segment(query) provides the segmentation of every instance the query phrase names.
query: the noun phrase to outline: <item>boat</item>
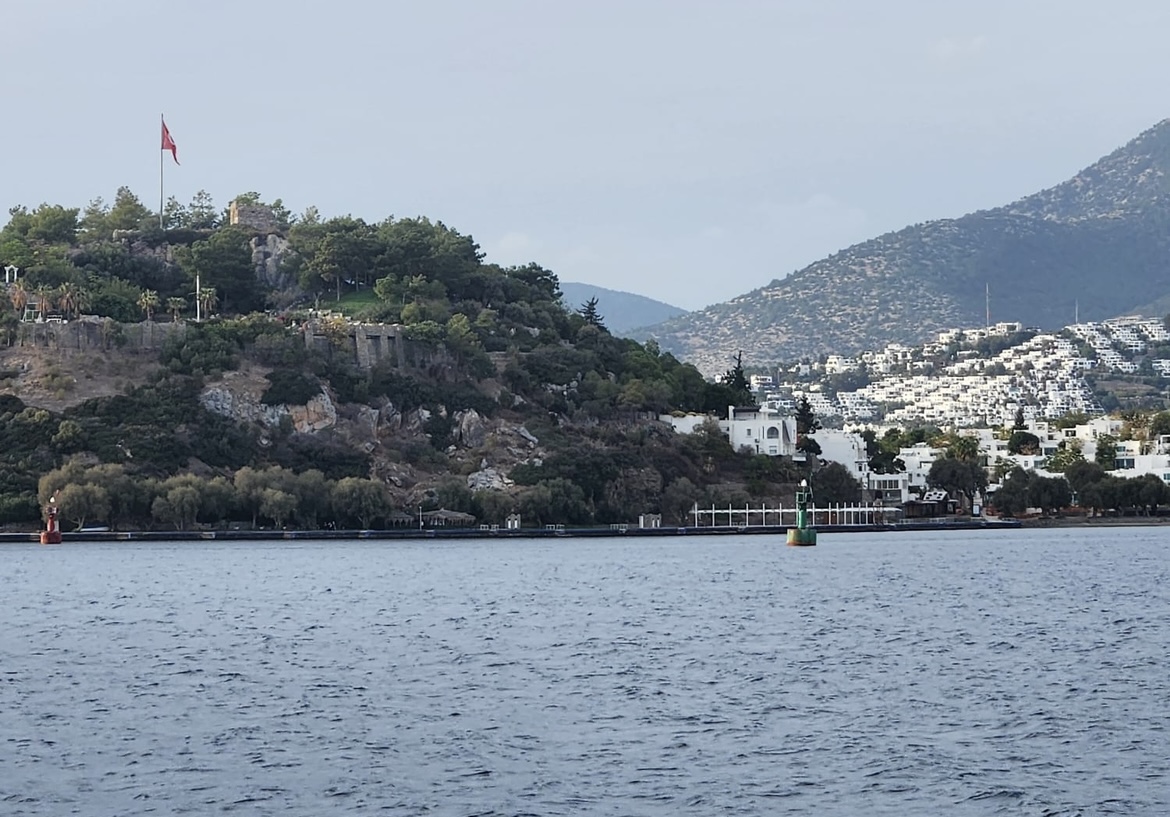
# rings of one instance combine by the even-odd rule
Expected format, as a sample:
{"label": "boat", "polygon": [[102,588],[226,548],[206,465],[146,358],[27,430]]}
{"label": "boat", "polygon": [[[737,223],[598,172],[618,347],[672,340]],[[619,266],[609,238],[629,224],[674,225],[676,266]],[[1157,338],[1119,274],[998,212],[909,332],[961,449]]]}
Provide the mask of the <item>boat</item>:
{"label": "boat", "polygon": [[802,480],[796,495],[796,502],[797,508],[795,526],[787,530],[787,545],[792,546],[816,546],[816,529],[812,524],[809,517],[808,505],[812,498],[812,493],[806,480]]}

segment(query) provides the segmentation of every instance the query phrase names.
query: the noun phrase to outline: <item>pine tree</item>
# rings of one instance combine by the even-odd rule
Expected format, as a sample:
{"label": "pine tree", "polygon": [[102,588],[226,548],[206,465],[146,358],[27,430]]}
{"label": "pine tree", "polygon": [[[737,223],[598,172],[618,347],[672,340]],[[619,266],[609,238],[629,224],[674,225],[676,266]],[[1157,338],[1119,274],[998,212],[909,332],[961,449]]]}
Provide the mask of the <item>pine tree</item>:
{"label": "pine tree", "polygon": [[735,365],[723,375],[722,383],[742,398],[736,402],[745,405],[753,402],[751,392],[750,383],[744,372],[742,364],[742,350],[735,357]]}
{"label": "pine tree", "polygon": [[578,311],[587,324],[595,326],[600,328],[604,328],[603,322],[604,318],[598,311],[598,298],[592,297],[582,305]]}

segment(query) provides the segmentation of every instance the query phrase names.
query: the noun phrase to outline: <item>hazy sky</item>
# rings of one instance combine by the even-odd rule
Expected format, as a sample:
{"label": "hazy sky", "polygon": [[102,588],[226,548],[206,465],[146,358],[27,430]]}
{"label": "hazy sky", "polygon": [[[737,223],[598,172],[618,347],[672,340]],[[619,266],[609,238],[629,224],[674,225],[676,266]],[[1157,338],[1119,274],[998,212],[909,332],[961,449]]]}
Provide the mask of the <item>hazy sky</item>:
{"label": "hazy sky", "polygon": [[222,206],[238,192],[255,190],[298,211],[315,204],[324,216],[430,216],[476,238],[490,261],[508,264],[535,260],[565,279],[632,291],[692,309],[735,297],[859,240],[908,224],[1000,205],[1062,180],[1170,114],[1170,4],[1153,0],[952,3],[935,0],[588,0],[429,0],[422,2],[267,0],[0,0],[0,97],[6,102],[0,151],[0,207],[47,202],[78,206],[127,184],[151,207],[158,207],[159,113],[165,112],[183,166],[167,168],[167,192],[186,202],[202,187]]}

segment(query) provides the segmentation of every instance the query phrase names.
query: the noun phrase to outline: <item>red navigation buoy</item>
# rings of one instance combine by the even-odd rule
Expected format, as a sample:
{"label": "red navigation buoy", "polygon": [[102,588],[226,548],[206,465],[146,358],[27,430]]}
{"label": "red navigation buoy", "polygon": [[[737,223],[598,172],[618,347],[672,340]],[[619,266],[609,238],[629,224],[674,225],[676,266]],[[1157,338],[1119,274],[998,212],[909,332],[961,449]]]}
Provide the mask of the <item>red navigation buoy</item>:
{"label": "red navigation buoy", "polygon": [[60,544],[62,541],[62,535],[58,525],[57,516],[56,496],[50,497],[48,506],[45,513],[46,519],[45,527],[40,534],[40,544]]}

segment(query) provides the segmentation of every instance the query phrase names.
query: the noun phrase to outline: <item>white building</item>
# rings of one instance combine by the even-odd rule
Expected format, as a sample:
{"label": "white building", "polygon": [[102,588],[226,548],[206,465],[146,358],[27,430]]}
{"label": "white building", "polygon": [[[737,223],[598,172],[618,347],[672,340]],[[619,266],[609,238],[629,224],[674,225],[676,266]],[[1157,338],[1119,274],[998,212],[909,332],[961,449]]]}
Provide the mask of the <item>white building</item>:
{"label": "white building", "polygon": [[[728,438],[734,450],[774,456],[793,456],[797,453],[795,448],[797,431],[795,418],[764,407],[743,407],[729,406],[727,419],[716,420],[720,429]],[[679,433],[691,434],[710,419],[710,415],[696,414],[687,414],[681,416],[661,415],[660,420],[669,424]]]}
{"label": "white building", "polygon": [[935,461],[945,456],[945,449],[932,447],[924,442],[908,447],[904,447],[899,450],[898,458],[902,460],[906,467],[905,473],[908,480],[908,487],[919,492],[925,490],[930,469]]}

